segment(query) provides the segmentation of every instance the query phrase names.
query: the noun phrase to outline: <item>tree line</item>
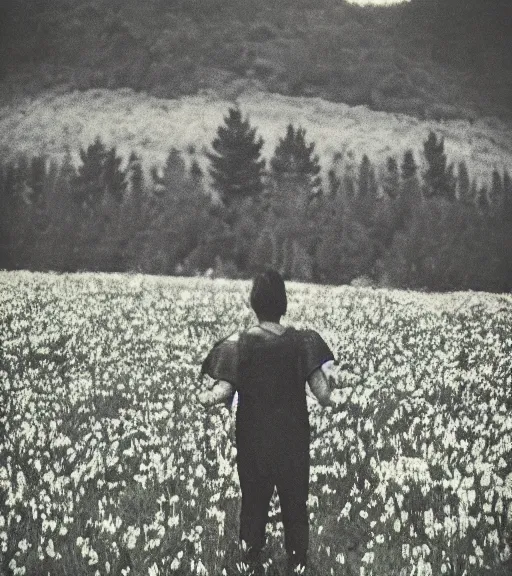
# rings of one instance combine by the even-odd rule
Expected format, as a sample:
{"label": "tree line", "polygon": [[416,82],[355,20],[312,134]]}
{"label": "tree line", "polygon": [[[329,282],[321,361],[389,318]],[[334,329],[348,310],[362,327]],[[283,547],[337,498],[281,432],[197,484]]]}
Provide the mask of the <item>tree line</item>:
{"label": "tree line", "polygon": [[512,290],[512,187],[509,172],[494,169],[490,183],[476,185],[463,161],[456,166],[447,160],[443,139],[432,132],[423,143],[422,160],[408,149],[401,158],[389,157],[384,166],[375,166],[366,154],[358,162],[349,154],[335,154],[328,170],[322,171],[314,142],[308,141],[305,129],[289,124],[268,164],[261,154],[264,141],[238,107],[230,108],[207,153],[209,178],[195,159],[188,165],[180,151],[172,148],[162,169],[144,170],[140,156],[133,152],[126,164],[113,147],[108,147],[99,139],[80,151],[80,163],[75,166],[69,149],[61,165],[42,156],[0,162],[0,268],[63,271],[135,271],[152,274],[209,275],[244,278],[267,266],[275,267],[288,279],[336,284],[355,284],[441,291],[470,289],[503,292]]}

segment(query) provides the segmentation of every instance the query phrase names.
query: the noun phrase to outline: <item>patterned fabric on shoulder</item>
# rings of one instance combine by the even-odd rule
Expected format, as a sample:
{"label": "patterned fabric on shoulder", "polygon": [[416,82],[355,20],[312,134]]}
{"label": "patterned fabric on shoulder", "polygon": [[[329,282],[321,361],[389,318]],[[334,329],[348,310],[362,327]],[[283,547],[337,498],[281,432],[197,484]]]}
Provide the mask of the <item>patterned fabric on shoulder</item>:
{"label": "patterned fabric on shoulder", "polygon": [[305,379],[309,377],[313,371],[321,366],[326,362],[335,360],[334,354],[317,331],[310,329],[299,330],[301,337],[303,348],[303,371]]}
{"label": "patterned fabric on shoulder", "polygon": [[236,387],[238,383],[238,334],[235,333],[215,343],[203,362],[201,368],[201,376],[205,374],[216,380],[224,380]]}

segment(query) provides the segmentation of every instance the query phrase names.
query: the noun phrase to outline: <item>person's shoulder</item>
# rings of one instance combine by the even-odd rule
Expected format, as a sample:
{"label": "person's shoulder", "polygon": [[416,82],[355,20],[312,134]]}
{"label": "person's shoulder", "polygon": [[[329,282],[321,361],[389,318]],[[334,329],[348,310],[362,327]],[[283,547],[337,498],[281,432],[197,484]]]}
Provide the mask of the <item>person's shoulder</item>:
{"label": "person's shoulder", "polygon": [[322,338],[318,331],[314,329],[310,328],[298,328],[300,329],[295,329],[296,331],[299,335],[304,341],[318,340],[322,340]]}
{"label": "person's shoulder", "polygon": [[318,331],[312,328],[293,328],[299,333],[308,335],[309,334],[314,334],[319,335]]}
{"label": "person's shoulder", "polygon": [[219,340],[214,344],[214,348],[217,347],[224,345],[228,345],[238,342],[240,337],[240,333],[236,332],[234,332]]}
{"label": "person's shoulder", "polygon": [[323,360],[325,361],[334,359],[334,355],[329,346],[322,336],[315,330],[310,328],[300,329],[300,337],[304,351],[307,356],[317,360]]}

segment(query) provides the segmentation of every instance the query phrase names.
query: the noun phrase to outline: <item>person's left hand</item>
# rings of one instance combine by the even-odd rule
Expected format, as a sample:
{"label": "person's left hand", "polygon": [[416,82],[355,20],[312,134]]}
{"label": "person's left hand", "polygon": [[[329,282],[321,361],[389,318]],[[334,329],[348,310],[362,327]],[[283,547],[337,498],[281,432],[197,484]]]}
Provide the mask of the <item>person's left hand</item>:
{"label": "person's left hand", "polygon": [[201,406],[203,408],[207,408],[209,404],[209,393],[205,391],[204,391],[197,394],[196,398],[198,402]]}

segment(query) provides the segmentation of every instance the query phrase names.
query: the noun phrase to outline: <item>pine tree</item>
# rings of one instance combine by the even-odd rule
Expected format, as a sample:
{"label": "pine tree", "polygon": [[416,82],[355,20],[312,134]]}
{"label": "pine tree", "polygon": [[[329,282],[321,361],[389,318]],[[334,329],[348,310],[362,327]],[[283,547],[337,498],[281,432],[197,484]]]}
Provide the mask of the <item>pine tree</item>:
{"label": "pine tree", "polygon": [[372,185],[374,184],[375,178],[373,167],[369,158],[365,153],[362,158],[361,163],[359,168],[358,189],[358,195],[361,197],[367,197],[371,192]]}
{"label": "pine tree", "polygon": [[303,195],[299,202],[307,204],[320,193],[321,183],[319,157],[314,153],[315,143],[306,143],[306,131],[302,128],[295,129],[292,124],[288,124],[286,136],[280,139],[271,161],[271,171],[278,188],[286,182],[289,187],[296,188],[296,195]]}
{"label": "pine tree", "polygon": [[144,188],[144,174],[140,157],[134,152],[132,152],[129,157],[127,173],[130,184],[130,193],[132,198],[141,199]]}
{"label": "pine tree", "polygon": [[417,172],[417,166],[414,157],[413,150],[409,149],[405,151],[401,167],[401,174],[404,181],[415,177]]}
{"label": "pine tree", "polygon": [[82,163],[79,167],[74,181],[75,189],[74,193],[76,200],[80,206],[91,208],[95,207],[97,208],[102,199],[104,191],[102,175],[104,162],[105,163],[106,149],[98,136],[95,141],[85,150],[80,148],[80,158]]}
{"label": "pine tree", "polygon": [[353,152],[349,151],[347,154],[347,159],[345,163],[342,182],[342,186],[343,200],[347,205],[352,203],[356,195],[356,177],[355,160]]}
{"label": "pine tree", "polygon": [[475,178],[473,178],[471,182],[469,194],[469,199],[473,206],[476,206],[478,201],[478,188],[477,183]]}
{"label": "pine tree", "polygon": [[376,210],[377,194],[377,186],[374,167],[366,154],[364,154],[359,167],[358,184],[358,192],[353,201],[355,216],[361,223],[368,227],[372,227],[374,214]]}
{"label": "pine tree", "polygon": [[31,177],[31,163],[27,155],[23,154],[7,170],[7,176],[6,205],[1,207],[7,218],[6,226],[7,234],[7,259],[11,269],[28,268],[31,245],[33,241],[31,225],[32,208],[31,203],[32,190],[29,185]]}
{"label": "pine tree", "polygon": [[80,264],[79,245],[78,241],[80,233],[80,223],[82,212],[76,205],[76,200],[74,196],[75,190],[74,184],[77,174],[73,161],[70,147],[65,144],[65,154],[56,178],[55,187],[50,214],[53,221],[53,233],[49,250],[52,255],[51,269],[69,272],[78,270]]}
{"label": "pine tree", "polygon": [[399,192],[399,186],[400,182],[399,175],[398,163],[394,157],[388,157],[386,163],[386,173],[384,179],[383,185],[384,191],[389,197],[393,199],[397,197]]}
{"label": "pine tree", "polygon": [[45,250],[48,238],[49,226],[51,216],[48,211],[49,191],[49,173],[47,169],[47,160],[43,155],[39,155],[32,158],[30,162],[30,176],[28,184],[29,196],[29,203],[27,207],[26,220],[27,231],[25,235],[27,242],[28,253],[27,254],[26,265],[29,269],[36,270],[47,270],[46,264],[48,259],[47,254]]}
{"label": "pine tree", "polygon": [[63,214],[62,206],[63,200],[58,193],[58,184],[60,168],[58,163],[53,159],[49,164],[43,187],[43,192],[44,202],[40,202],[41,208],[44,204],[44,233],[40,238],[36,247],[34,258],[37,262],[39,270],[63,270],[63,264],[60,256],[65,250],[65,245],[71,241],[71,236],[62,233],[67,215]]}
{"label": "pine tree", "polygon": [[122,269],[121,252],[122,225],[120,219],[120,206],[128,184],[126,170],[121,170],[122,158],[118,157],[114,146],[108,150],[98,136],[87,149],[80,149],[81,164],[73,181],[74,194],[80,217],[77,221],[77,232],[75,250],[75,265],[78,269],[111,271]]}
{"label": "pine tree", "polygon": [[299,241],[295,240],[291,245],[292,251],[290,270],[289,277],[294,280],[306,282],[311,282],[313,279],[313,260],[311,256],[303,247]]}
{"label": "pine tree", "polygon": [[277,239],[274,231],[270,228],[266,228],[261,231],[254,243],[249,259],[249,271],[253,273],[261,272],[268,267],[278,268]]}
{"label": "pine tree", "polygon": [[122,158],[117,155],[115,147],[111,147],[107,152],[105,157],[103,178],[105,189],[108,195],[117,202],[121,202],[123,198],[128,184],[127,179],[127,174],[125,170],[121,170]]}
{"label": "pine tree", "polygon": [[177,148],[172,147],[166,159],[166,162],[163,169],[163,185],[167,188],[167,192],[178,189],[187,179],[187,173],[185,163],[180,152]]}
{"label": "pine tree", "polygon": [[342,182],[334,167],[329,169],[327,176],[327,188],[322,207],[320,217],[322,233],[329,226],[331,222],[343,208],[341,201],[342,187]]}
{"label": "pine tree", "polygon": [[198,183],[203,181],[203,171],[200,166],[197,160],[195,159],[194,159],[190,167],[190,175],[193,181]]}
{"label": "pine tree", "polygon": [[366,227],[356,220],[351,213],[351,209],[347,208],[345,212],[336,216],[330,223],[323,236],[316,255],[316,262],[317,276],[321,281],[338,284],[346,284],[361,276],[371,276],[376,257],[375,244],[368,234]]}
{"label": "pine tree", "polygon": [[70,186],[74,182],[77,175],[76,169],[73,161],[70,147],[66,144],[64,147],[64,157],[60,169],[58,176],[57,181],[66,182],[67,186]]}
{"label": "pine tree", "polygon": [[13,163],[7,164],[2,164],[0,168],[0,206],[2,207],[0,211],[0,269],[10,269],[10,251],[13,211],[15,168]]}
{"label": "pine tree", "polygon": [[502,177],[499,171],[495,168],[492,173],[492,180],[489,199],[490,208],[494,216],[497,216],[503,213],[504,192],[504,188],[503,184]]}
{"label": "pine tree", "polygon": [[115,146],[108,150],[98,136],[86,150],[80,148],[80,158],[82,163],[79,167],[74,183],[75,187],[75,196],[78,203],[93,211],[99,209],[106,193],[117,201],[121,200],[127,185],[126,172],[120,169],[122,159],[117,156]]}
{"label": "pine tree", "polygon": [[213,187],[227,208],[246,198],[254,198],[261,194],[264,188],[263,181],[265,166],[265,160],[260,157],[264,139],[256,137],[256,129],[251,127],[248,119],[243,120],[241,110],[237,107],[229,109],[228,116],[224,117],[224,125],[218,127],[217,136],[212,143],[213,152],[208,152],[206,155],[211,164],[210,171],[213,181]]}
{"label": "pine tree", "polygon": [[342,183],[341,180],[334,169],[332,167],[328,173],[328,195],[327,193],[328,198],[335,198],[340,196]]}
{"label": "pine tree", "polygon": [[46,158],[41,155],[32,158],[30,164],[30,176],[28,184],[30,191],[30,197],[29,199],[32,204],[40,204],[44,199],[44,187],[47,175],[46,164]]}
{"label": "pine tree", "polygon": [[456,183],[453,174],[453,165],[447,166],[447,158],[444,152],[444,138],[437,139],[435,133],[431,131],[428,137],[424,142],[424,155],[428,165],[426,170],[423,175],[425,186],[425,196],[430,197],[436,196],[444,198],[451,201],[455,200],[455,193]]}
{"label": "pine tree", "polygon": [[[404,154],[403,160],[401,166],[401,177],[400,192],[396,202],[396,230],[406,230],[412,223],[413,216],[420,206],[423,199],[417,174],[417,167],[412,150],[407,150]],[[400,241],[404,241],[405,236]]]}
{"label": "pine tree", "polygon": [[505,231],[505,238],[504,249],[506,254],[507,262],[505,269],[506,290],[511,291],[512,289],[512,260],[509,255],[512,253],[512,180],[508,171],[505,168],[503,176],[503,192],[504,196],[503,207],[503,220]]}
{"label": "pine tree", "polygon": [[467,204],[474,204],[474,198],[471,198],[470,194],[471,190],[470,185],[470,181],[468,169],[465,161],[460,161],[458,168],[458,198],[462,203]]}
{"label": "pine tree", "polygon": [[505,168],[503,176],[503,182],[504,204],[504,217],[507,222],[512,222],[512,179],[508,171]]}
{"label": "pine tree", "polygon": [[[280,138],[271,161],[272,187],[269,202],[273,214],[280,218],[279,248],[283,256],[279,265],[287,277],[298,276],[304,278],[308,275],[306,262],[316,249],[321,234],[323,214],[319,157],[315,153],[315,143],[306,141],[306,131],[300,127],[296,129],[289,123],[284,137]],[[294,262],[301,262],[300,266],[294,268]],[[300,268],[302,272],[296,272]]]}
{"label": "pine tree", "polygon": [[144,173],[140,156],[136,153],[132,151],[128,160],[127,173],[127,177],[129,181],[128,191],[123,200],[121,207],[121,214],[123,261],[126,270],[137,270],[137,261],[144,243],[144,235],[147,231],[148,219],[148,205],[149,197],[146,195]]}
{"label": "pine tree", "polygon": [[476,198],[476,204],[479,209],[484,213],[488,211],[490,206],[489,201],[488,188],[486,185],[482,185],[477,191]]}
{"label": "pine tree", "polygon": [[400,179],[398,163],[394,157],[388,157],[386,163],[386,170],[383,176],[382,188],[384,193],[380,195],[376,200],[376,214],[373,231],[373,234],[376,245],[377,255],[380,261],[389,249],[396,229],[398,225],[399,215],[398,211],[399,205],[397,201],[400,191]]}

